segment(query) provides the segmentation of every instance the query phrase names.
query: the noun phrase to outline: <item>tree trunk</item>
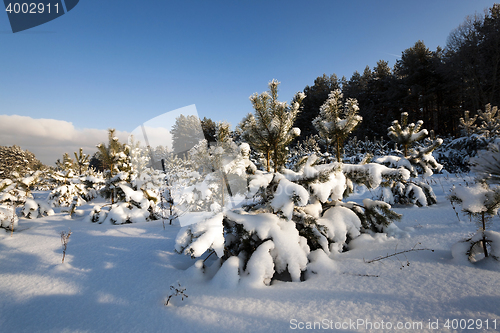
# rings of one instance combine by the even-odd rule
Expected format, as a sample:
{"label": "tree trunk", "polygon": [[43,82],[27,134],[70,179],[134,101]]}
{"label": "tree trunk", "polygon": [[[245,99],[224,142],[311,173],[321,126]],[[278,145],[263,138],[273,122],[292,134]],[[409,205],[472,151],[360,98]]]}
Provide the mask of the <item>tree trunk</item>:
{"label": "tree trunk", "polygon": [[482,214],[483,236],[482,244],[483,246],[483,250],[485,257],[488,257],[487,243],[486,240],[484,232],[485,232],[485,212],[480,213]]}
{"label": "tree trunk", "polygon": [[337,160],[340,164],[341,163],[340,150],[340,139],[341,138],[337,137],[336,142],[336,154]]}
{"label": "tree trunk", "polygon": [[266,155],[267,171],[268,172],[270,172],[270,152],[271,151],[267,150]]}

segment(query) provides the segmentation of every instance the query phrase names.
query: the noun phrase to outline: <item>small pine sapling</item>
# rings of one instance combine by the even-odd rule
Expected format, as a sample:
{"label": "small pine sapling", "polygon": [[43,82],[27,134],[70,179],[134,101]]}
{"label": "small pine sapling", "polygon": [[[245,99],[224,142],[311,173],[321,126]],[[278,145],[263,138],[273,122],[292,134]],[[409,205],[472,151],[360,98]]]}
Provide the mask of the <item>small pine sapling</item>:
{"label": "small pine sapling", "polygon": [[328,98],[320,108],[319,116],[314,119],[313,122],[314,127],[318,130],[319,136],[323,139],[327,152],[329,152],[330,147],[334,146],[336,152],[337,162],[342,162],[341,158],[343,149],[344,142],[348,136],[358,125],[362,121],[362,117],[358,115],[359,107],[356,99],[350,98],[344,103],[342,101],[343,95],[340,90],[335,90],[330,93]]}
{"label": "small pine sapling", "polygon": [[11,232],[11,237],[13,236],[14,228],[16,220],[15,206],[12,206],[12,214],[10,226]]}
{"label": "small pine sapling", "polygon": [[[181,229],[176,238],[176,251],[197,258],[208,252],[215,252],[222,264],[221,269],[230,271],[239,277],[240,283],[254,286],[269,285],[273,278],[287,275],[291,281],[301,281],[309,263],[308,255],[313,251],[322,251],[327,255],[344,250],[348,242],[357,237],[364,231],[385,232],[391,222],[400,218],[400,215],[390,210],[390,205],[383,202],[366,199],[362,205],[342,200],[347,187],[347,182],[342,167],[347,166],[340,163],[320,164],[317,155],[310,155],[296,171],[285,169],[275,173],[269,173],[256,170],[249,177],[247,199],[242,208],[225,210]],[[372,165],[367,164],[358,167],[366,169],[358,172],[372,180],[373,186],[382,181],[386,175],[400,172],[378,164]]]}
{"label": "small pine sapling", "polygon": [[[394,120],[392,124],[388,129],[388,136],[398,145],[402,147],[402,156],[383,156],[375,158],[373,162],[396,168],[405,168],[410,172],[412,177],[418,177],[419,173],[429,178],[435,171],[439,172],[443,166],[436,161],[432,154],[434,150],[442,144],[443,140],[439,138],[429,140],[429,145],[416,148],[412,146],[427,137],[428,133],[427,129],[421,129],[423,121],[419,120],[416,124],[412,123],[408,125],[408,113],[404,111],[401,115],[401,122]],[[414,204],[420,207],[434,204],[437,202],[436,197],[432,189],[429,185],[422,181],[410,180],[393,181],[386,184],[390,191],[383,189],[380,198],[390,203],[409,204]]]}
{"label": "small pine sapling", "polygon": [[476,129],[477,133],[484,135],[487,138],[497,137],[500,133],[500,113],[497,106],[491,106],[491,104],[487,104],[485,107],[485,111],[480,110],[482,109],[477,110],[479,118],[479,124]]}
{"label": "small pine sapling", "polygon": [[464,111],[464,117],[463,117],[459,119],[460,123],[459,126],[461,130],[461,134],[464,136],[470,137],[476,130],[477,129],[477,125],[475,123],[478,116],[478,114],[471,118],[469,115],[469,111]]}
{"label": "small pine sapling", "polygon": [[[500,244],[491,244],[500,241],[500,234],[496,232],[486,230],[488,222],[497,214],[500,207],[500,166],[497,162],[500,160],[499,143],[498,141],[490,145],[487,152],[480,152],[476,158],[472,159],[472,171],[476,173],[477,177],[476,184],[467,186],[454,186],[449,196],[449,200],[453,203],[459,203],[462,207],[462,211],[476,220],[479,224],[479,231],[473,236],[466,239],[459,243],[454,245],[455,250],[453,254],[458,256],[465,252],[470,261],[477,261],[477,256],[482,254],[485,258],[491,255],[494,257],[500,257]],[[488,251],[488,247],[491,247],[492,251]]]}
{"label": "small pine sapling", "polygon": [[402,146],[403,150],[403,155],[405,158],[409,157],[409,149],[412,143],[424,139],[428,135],[428,131],[425,129],[420,130],[423,124],[423,120],[419,120],[415,125],[414,123],[408,124],[408,113],[404,111],[401,115],[401,123],[397,120],[393,121],[391,126],[388,129],[388,135],[391,140],[398,144]]}
{"label": "small pine sapling", "polygon": [[268,172],[271,170],[271,160],[275,171],[279,171],[285,164],[288,153],[287,147],[296,137],[300,135],[300,129],[293,126],[300,109],[301,104],[306,95],[302,93],[297,93],[294,97],[290,105],[286,102],[282,102],[278,101],[278,86],[281,83],[274,79],[269,84],[269,92],[265,92],[261,94],[256,93],[249,97],[256,114],[249,114],[239,123],[239,128],[245,141],[254,149],[259,152],[263,153],[266,160],[266,168]]}

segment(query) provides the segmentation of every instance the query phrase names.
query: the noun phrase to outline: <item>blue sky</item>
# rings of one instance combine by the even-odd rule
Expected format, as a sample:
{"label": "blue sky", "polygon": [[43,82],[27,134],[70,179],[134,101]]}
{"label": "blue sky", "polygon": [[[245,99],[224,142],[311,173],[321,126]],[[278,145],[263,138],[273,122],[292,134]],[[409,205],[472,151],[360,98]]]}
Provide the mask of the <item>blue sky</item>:
{"label": "blue sky", "polygon": [[248,98],[252,93],[267,91],[267,83],[274,78],[280,80],[280,99],[290,101],[294,93],[303,89],[324,73],[350,77],[355,70],[362,72],[366,65],[373,67],[379,59],[387,60],[392,66],[403,50],[422,39],[432,51],[439,45],[445,46],[448,34],[462,22],[466,16],[490,7],[495,1],[441,1],[437,0],[399,1],[174,1],[82,0],[71,12],[55,20],[35,28],[15,34],[11,32],[6,13],[0,16],[0,61],[0,114],[61,120],[72,123],[75,129],[106,129],[112,127],[122,131],[130,131],[142,123],[163,113],[195,103],[199,115],[230,122],[234,127],[252,108]]}

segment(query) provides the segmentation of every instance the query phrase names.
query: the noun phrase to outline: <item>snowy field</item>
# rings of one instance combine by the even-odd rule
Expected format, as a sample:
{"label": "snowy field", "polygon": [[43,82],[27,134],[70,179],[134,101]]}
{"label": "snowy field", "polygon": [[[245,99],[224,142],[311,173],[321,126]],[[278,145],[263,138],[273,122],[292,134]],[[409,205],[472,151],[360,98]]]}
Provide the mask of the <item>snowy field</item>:
{"label": "snowy field", "polygon": [[[460,222],[446,196],[452,184],[463,180],[455,175],[434,175],[432,185],[439,203],[429,207],[394,207],[404,218],[396,225],[402,230],[393,236],[364,234],[350,244],[351,250],[337,255],[331,260],[325,257],[317,261],[317,274],[306,273],[306,282],[274,282],[271,286],[259,288],[231,287],[230,278],[218,274],[214,279],[206,279],[192,266],[196,260],[174,253],[174,241],[180,227],[166,225],[165,230],[161,221],[125,225],[95,224],[86,221],[84,217],[71,219],[66,213],[32,220],[20,219],[19,230],[12,234],[0,229],[0,332],[274,332],[328,330],[340,332],[361,331],[385,332],[398,330],[420,332],[462,331],[459,327],[492,332],[500,330],[500,263],[490,259],[474,264],[452,258],[451,249],[453,244],[477,230],[477,225],[459,212]],[[164,305],[172,285],[180,282],[188,298],[173,297],[169,306]],[[63,264],[60,232],[71,229],[71,234]],[[364,261],[412,248],[429,250],[412,251],[371,263]],[[349,200],[358,200],[371,196],[370,191],[360,191]],[[489,228],[500,232],[499,217],[495,216]],[[48,193],[36,192],[34,198],[41,198]],[[80,207],[89,213],[92,205]]]}

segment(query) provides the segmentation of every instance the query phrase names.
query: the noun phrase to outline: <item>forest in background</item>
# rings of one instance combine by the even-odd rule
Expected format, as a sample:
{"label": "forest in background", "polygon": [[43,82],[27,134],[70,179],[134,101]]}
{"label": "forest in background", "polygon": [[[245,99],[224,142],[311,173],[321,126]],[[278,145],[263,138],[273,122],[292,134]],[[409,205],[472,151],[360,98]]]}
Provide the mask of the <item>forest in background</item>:
{"label": "forest in background", "polygon": [[303,91],[306,96],[302,104],[302,109],[295,124],[301,129],[300,140],[316,133],[311,121],[318,116],[320,107],[327,99],[330,92],[337,89],[341,89],[345,98],[357,98],[363,121],[353,134],[359,138],[387,135],[387,130],[393,119],[398,119],[401,112],[408,112],[410,123],[421,119],[436,135],[447,136],[456,136],[460,134],[459,119],[464,116],[464,111],[469,110],[472,118],[478,109],[483,109],[486,104],[500,105],[500,5],[496,4],[483,13],[469,16],[455,29],[450,33],[445,47],[431,51],[422,41],[418,41],[411,47],[403,51],[394,68],[390,68],[387,61],[379,60],[374,67],[366,66],[363,72],[354,72],[350,79],[324,74],[316,79],[312,86],[306,86]]}

